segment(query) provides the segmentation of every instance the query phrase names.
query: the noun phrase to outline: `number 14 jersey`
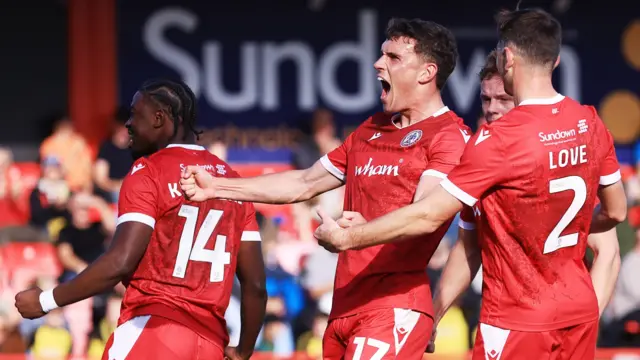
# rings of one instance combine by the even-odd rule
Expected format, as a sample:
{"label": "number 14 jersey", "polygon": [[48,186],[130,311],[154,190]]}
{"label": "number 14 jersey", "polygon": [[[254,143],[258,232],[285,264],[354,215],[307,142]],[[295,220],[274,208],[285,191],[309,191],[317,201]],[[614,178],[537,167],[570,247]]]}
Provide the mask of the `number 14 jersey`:
{"label": "number 14 jersey", "polygon": [[218,177],[235,177],[239,176],[227,164],[201,147],[194,145],[170,145],[147,158],[136,161],[123,183],[120,193],[118,224],[130,221],[140,222],[153,228],[152,236],[145,253],[133,275],[125,283],[127,289],[123,300],[119,325],[137,316],[154,315],[169,319],[184,325],[223,348],[229,343],[224,315],[230,299],[239,248],[242,241],[260,241],[253,204],[222,200],[211,200],[198,203],[186,201],[178,187],[182,169],[185,165],[198,165]]}
{"label": "number 14 jersey", "polygon": [[589,274],[583,262],[588,235],[599,185],[610,185],[620,180],[620,173],[611,136],[593,108],[581,105],[573,100],[560,95],[551,99],[523,102],[499,120],[483,127],[469,140],[460,163],[442,183],[443,187],[462,202],[475,209],[463,212],[460,218],[474,214],[482,256],[483,270],[483,297],[480,321],[500,328],[521,331],[544,331],[563,328],[595,320],[598,316],[598,304]]}

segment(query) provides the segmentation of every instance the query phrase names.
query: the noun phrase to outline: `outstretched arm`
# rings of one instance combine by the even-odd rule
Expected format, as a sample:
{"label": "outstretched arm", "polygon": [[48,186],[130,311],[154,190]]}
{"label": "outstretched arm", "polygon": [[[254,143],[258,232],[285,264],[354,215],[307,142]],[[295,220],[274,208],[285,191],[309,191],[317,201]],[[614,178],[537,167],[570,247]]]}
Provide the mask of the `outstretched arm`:
{"label": "outstretched arm", "polygon": [[343,182],[326,170],[321,161],[317,161],[312,167],[304,170],[294,170],[248,178],[220,178],[214,177],[206,171],[196,166],[188,166],[184,172],[180,183],[183,191],[189,200],[200,201],[216,198],[265,203],[284,204],[305,201],[317,195],[341,186]]}
{"label": "outstretched arm", "polygon": [[77,302],[104,292],[112,288],[128,276],[135,270],[147,247],[153,229],[148,225],[137,222],[127,222],[117,226],[112,244],[106,252],[71,281],[61,284],[54,289],[43,292],[41,289],[36,288],[24,291],[16,295],[16,306],[23,317],[31,319],[41,317],[51,310]]}

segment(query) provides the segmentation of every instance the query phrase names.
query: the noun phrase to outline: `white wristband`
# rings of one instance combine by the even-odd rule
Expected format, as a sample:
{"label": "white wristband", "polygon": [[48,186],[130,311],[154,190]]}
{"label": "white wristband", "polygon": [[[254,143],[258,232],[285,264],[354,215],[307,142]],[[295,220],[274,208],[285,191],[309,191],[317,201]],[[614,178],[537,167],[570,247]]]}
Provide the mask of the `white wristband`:
{"label": "white wristband", "polygon": [[39,297],[39,299],[43,312],[47,313],[59,307],[56,302],[53,295],[53,290],[51,289],[52,290],[47,290],[42,292]]}

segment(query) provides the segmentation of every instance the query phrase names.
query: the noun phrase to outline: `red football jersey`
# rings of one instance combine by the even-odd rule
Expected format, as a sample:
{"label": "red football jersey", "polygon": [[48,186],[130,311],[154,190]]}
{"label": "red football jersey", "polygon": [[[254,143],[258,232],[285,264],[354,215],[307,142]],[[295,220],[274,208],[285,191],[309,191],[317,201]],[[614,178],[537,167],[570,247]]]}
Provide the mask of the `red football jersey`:
{"label": "red football jersey", "polygon": [[[328,171],[346,184],[344,210],[360,212],[368,221],[411,203],[421,176],[428,175],[443,178],[458,164],[470,131],[459,117],[445,107],[429,118],[400,130],[389,115],[380,112],[368,119],[351,134],[342,145],[320,160]],[[350,250],[339,254],[334,291],[331,319],[377,308],[408,308],[432,315],[432,299],[425,267],[451,223],[448,222],[431,235],[397,243],[381,245],[359,250]]]}
{"label": "red football jersey", "polygon": [[589,274],[583,263],[588,235],[599,185],[613,184],[621,178],[612,138],[593,107],[583,106],[571,99],[559,95],[551,99],[524,102],[496,122],[484,126],[470,139],[460,163],[442,183],[443,187],[462,202],[474,208],[461,211],[461,226],[466,227],[474,214],[478,231],[483,263],[483,296],[480,322],[502,328],[523,331],[544,331],[562,328],[598,319],[598,304]]}
{"label": "red football jersey", "polygon": [[224,315],[230,299],[236,266],[237,255],[242,241],[260,241],[253,204],[222,200],[211,200],[197,203],[185,200],[179,188],[179,182],[183,166],[198,165],[218,177],[235,177],[239,176],[227,164],[201,147],[194,145],[171,145],[144,159],[137,160],[124,181],[120,192],[118,225],[130,221],[141,222],[153,228],[152,236],[145,253],[133,275],[125,283],[127,288],[121,308],[120,324],[134,317],[144,315],[156,315],[181,323],[223,348],[228,344],[228,336]]}

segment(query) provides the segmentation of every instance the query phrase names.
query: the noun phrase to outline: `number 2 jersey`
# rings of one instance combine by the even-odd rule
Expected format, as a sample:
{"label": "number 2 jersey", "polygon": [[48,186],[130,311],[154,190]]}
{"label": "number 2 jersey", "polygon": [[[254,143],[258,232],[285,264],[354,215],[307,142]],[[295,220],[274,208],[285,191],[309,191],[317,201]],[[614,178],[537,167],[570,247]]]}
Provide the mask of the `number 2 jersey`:
{"label": "number 2 jersey", "polygon": [[126,289],[122,305],[119,325],[137,316],[147,315],[160,316],[180,323],[223,348],[229,343],[224,315],[229,302],[235,273],[238,251],[242,241],[260,241],[253,204],[222,200],[211,200],[197,203],[186,201],[178,186],[182,170],[186,165],[199,165],[217,177],[235,177],[239,176],[227,164],[201,147],[194,145],[171,145],[144,159],[138,159],[124,180],[120,193],[118,208],[118,225],[130,221],[140,222],[153,228],[152,236],[145,253],[133,275],[125,281]]}
{"label": "number 2 jersey", "polygon": [[547,331],[598,320],[598,306],[590,275],[583,262],[595,203],[599,186],[613,184],[621,178],[612,138],[593,107],[581,105],[572,99],[559,95],[551,99],[525,101],[497,121],[483,127],[469,140],[459,166],[441,183],[445,190],[473,209],[465,208],[461,214],[461,228],[477,227],[483,266],[483,297],[480,321],[500,328],[521,331]]}

